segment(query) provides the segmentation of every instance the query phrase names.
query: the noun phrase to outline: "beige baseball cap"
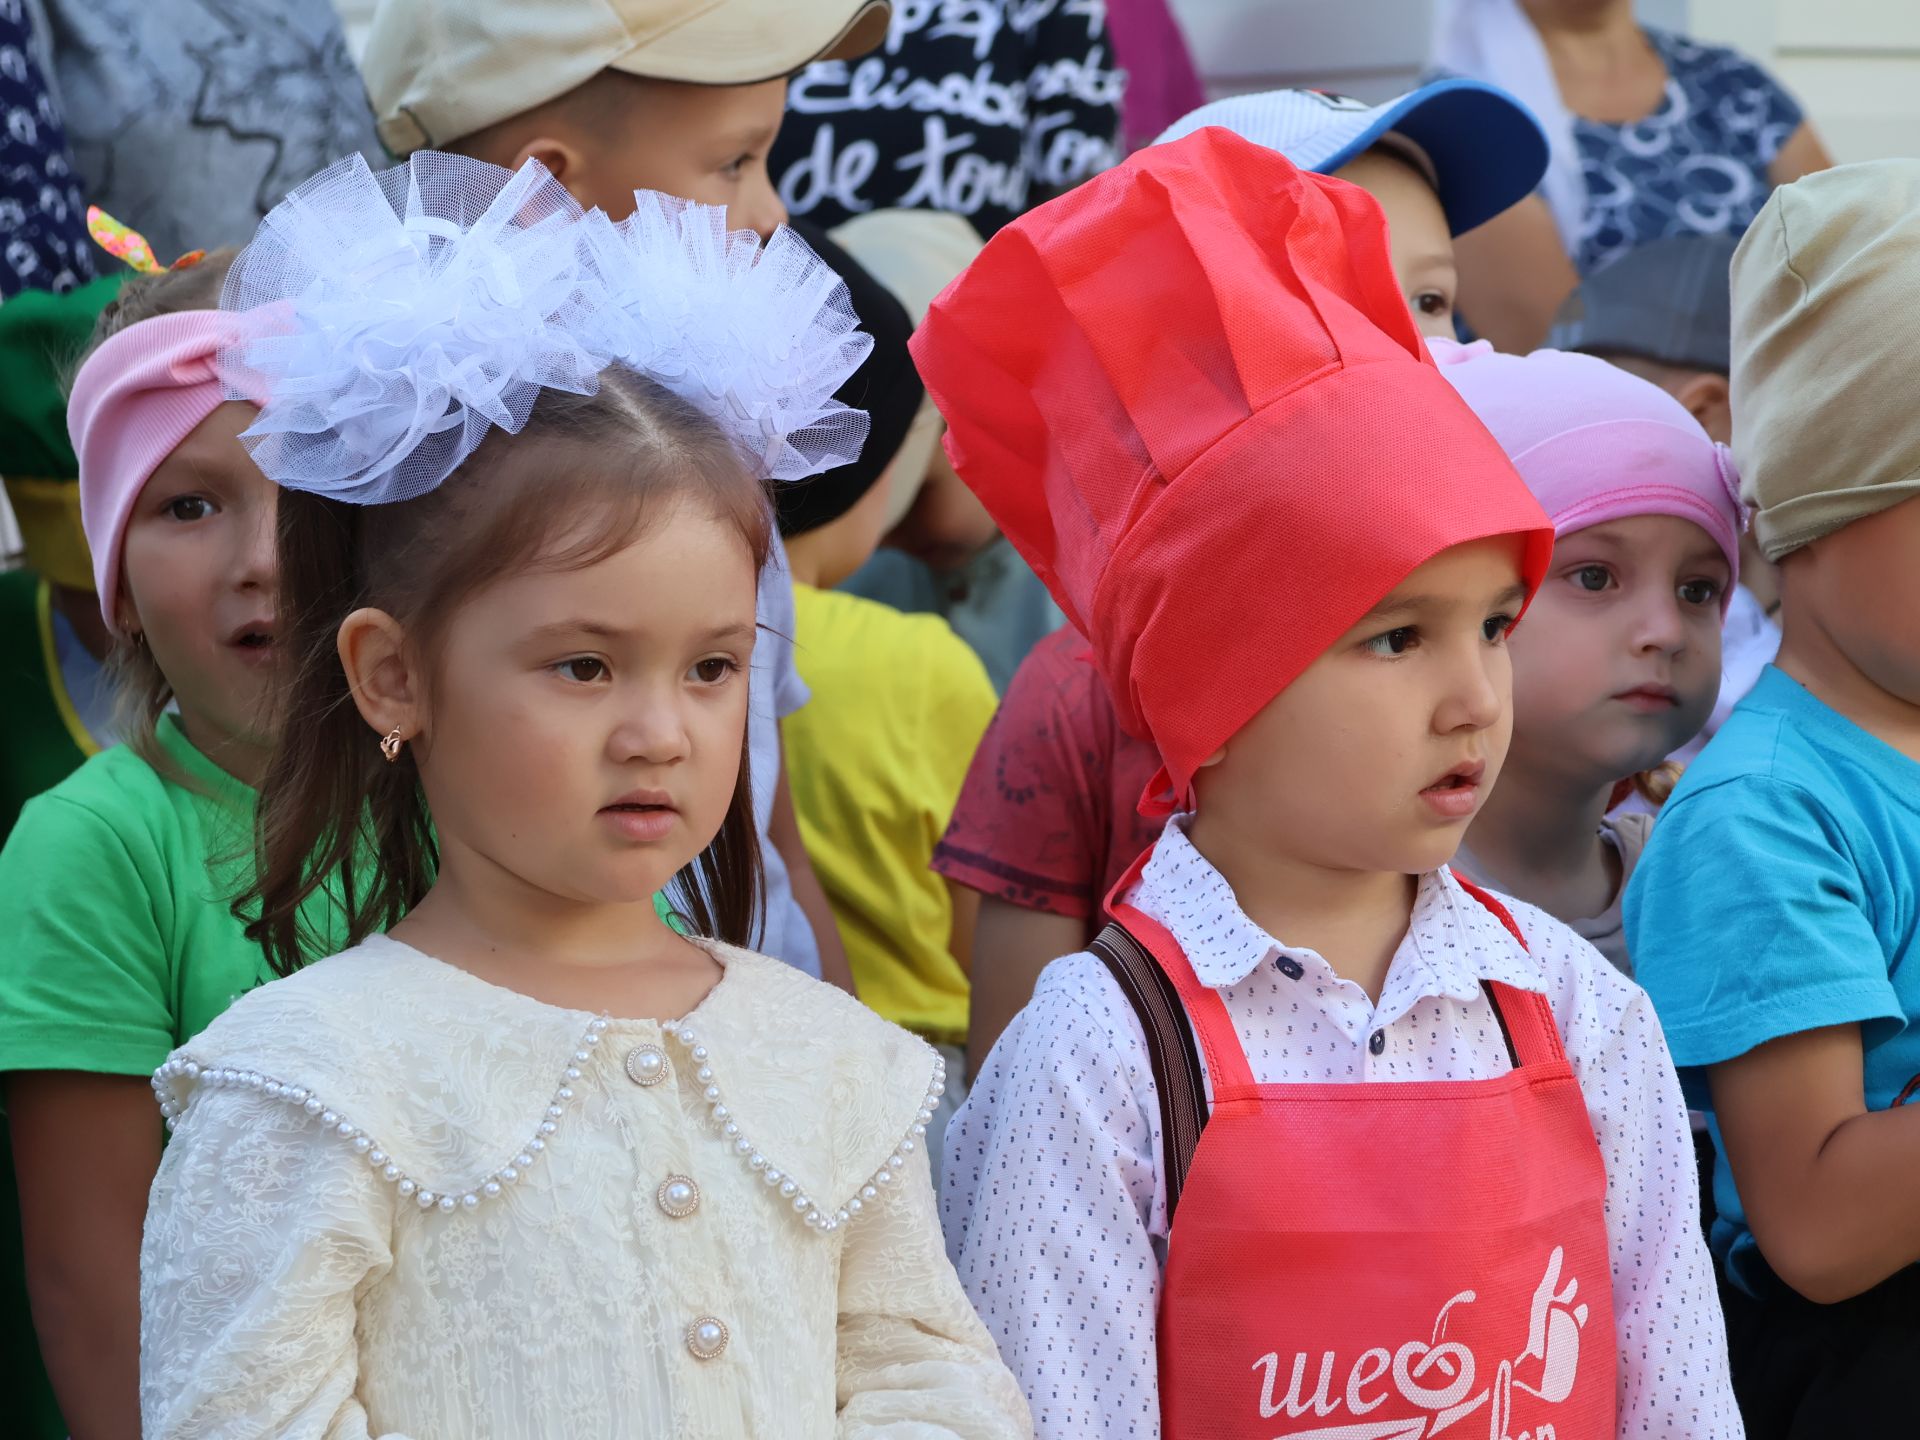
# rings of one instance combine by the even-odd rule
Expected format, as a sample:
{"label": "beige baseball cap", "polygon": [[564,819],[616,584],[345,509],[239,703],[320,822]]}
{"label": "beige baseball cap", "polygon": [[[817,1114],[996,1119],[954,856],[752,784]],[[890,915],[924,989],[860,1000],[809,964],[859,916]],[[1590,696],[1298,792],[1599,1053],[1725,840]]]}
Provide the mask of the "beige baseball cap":
{"label": "beige baseball cap", "polygon": [[891,14],[890,0],[380,0],[361,67],[383,143],[396,156],[445,145],[567,93],[607,68],[642,77],[710,85],[747,85],[787,76],[815,59],[849,59],[873,50],[886,36]]}
{"label": "beige baseball cap", "polygon": [[1838,167],[1812,174],[1775,191],[1734,252],[1731,267],[1731,395],[1735,455],[1761,547],[1770,561],[1853,522],[1920,495],[1920,413],[1905,357],[1913,315],[1920,310],[1920,160],[1894,159]]}
{"label": "beige baseball cap", "polygon": [[[827,233],[891,292],[918,327],[934,300],[979,254],[984,242],[968,220],[949,213],[924,210],[884,209],[856,216]],[[885,527],[890,530],[905,518],[921,488],[946,427],[930,395],[926,397],[895,457]]]}

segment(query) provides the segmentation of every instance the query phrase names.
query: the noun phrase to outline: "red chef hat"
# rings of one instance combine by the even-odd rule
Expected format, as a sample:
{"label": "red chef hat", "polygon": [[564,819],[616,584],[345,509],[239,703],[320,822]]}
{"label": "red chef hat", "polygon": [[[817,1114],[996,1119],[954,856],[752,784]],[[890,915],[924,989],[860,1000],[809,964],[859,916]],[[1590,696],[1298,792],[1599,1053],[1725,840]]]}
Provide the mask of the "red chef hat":
{"label": "red chef hat", "polygon": [[1279,154],[1215,128],[1148,150],[1006,226],[936,302],[911,343],[916,363],[950,428],[946,444],[953,464],[1085,636],[1127,728],[1157,745],[1164,767],[1140,805],[1150,815],[1189,802],[1196,768],[1419,565],[1451,546],[1496,535],[1527,534],[1524,574],[1531,595],[1551,557],[1552,527],[1499,446],[1429,359],[1391,269],[1385,220],[1375,200],[1353,185],[1299,170]]}

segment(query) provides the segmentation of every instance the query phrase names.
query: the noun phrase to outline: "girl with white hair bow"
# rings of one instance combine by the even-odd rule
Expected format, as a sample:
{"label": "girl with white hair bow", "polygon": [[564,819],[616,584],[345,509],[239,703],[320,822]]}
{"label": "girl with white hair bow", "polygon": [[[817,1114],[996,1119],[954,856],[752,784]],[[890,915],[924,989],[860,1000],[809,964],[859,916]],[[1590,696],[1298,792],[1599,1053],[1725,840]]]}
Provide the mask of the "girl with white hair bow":
{"label": "girl with white hair bow", "polygon": [[[1026,1407],[946,1261],[929,1181],[925,1132],[945,1081],[938,1053],[832,988],[744,948],[761,900],[745,742],[757,575],[771,544],[766,482],[795,482],[857,455],[868,421],[830,398],[868,349],[838,277],[792,234],[726,233],[722,211],[643,193],[629,221],[583,212],[547,173],[425,153],[380,176],[346,160],[287,197],[236,261],[222,296],[240,331],[218,361],[228,387],[262,407],[242,442],[279,486],[284,724],[262,793],[250,930],[284,978],[246,996],[160,1067],[153,1084],[173,1135],[153,1191],[142,1258],[142,1430],[150,1437],[676,1437],[1030,1434]],[[349,950],[317,956],[299,906],[318,894],[339,909]],[[652,897],[671,883],[684,904],[678,927],[657,916]]]}

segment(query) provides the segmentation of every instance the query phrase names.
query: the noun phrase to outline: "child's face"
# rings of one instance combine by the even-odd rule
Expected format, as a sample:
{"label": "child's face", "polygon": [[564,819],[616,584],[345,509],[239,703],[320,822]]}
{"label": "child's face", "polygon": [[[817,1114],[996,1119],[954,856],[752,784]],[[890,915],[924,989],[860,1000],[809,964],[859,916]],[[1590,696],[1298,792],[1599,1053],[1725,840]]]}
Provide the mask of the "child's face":
{"label": "child's face", "polygon": [[1262,853],[1288,855],[1309,866],[1336,871],[1418,874],[1448,862],[1503,765],[1511,728],[1511,669],[1506,634],[1524,599],[1519,537],[1502,537],[1454,547],[1424,564],[1255,716],[1196,777],[1199,820],[1216,839]]}
{"label": "child's face", "polygon": [[1699,733],[1712,711],[1720,683],[1722,598],[1731,584],[1730,568],[1719,547],[1701,527],[1678,517],[1650,515],[1622,519],[1570,533],[1558,541],[1546,581],[1511,644],[1514,668],[1514,763],[1532,773],[1559,774],[1597,788],[1651,768]]}
{"label": "child's face", "polygon": [[704,204],[726,206],[729,229],[751,229],[766,238],[787,219],[765,162],[785,116],[786,80],[778,79],[753,85],[711,86],[652,80],[640,81],[620,76],[619,103],[603,128],[583,128],[575,138],[583,153],[577,166],[562,178],[584,205],[601,207],[616,221],[631,215],[635,189],[655,190]]}
{"label": "child's face", "polygon": [[1368,150],[1335,173],[1337,177],[1365,189],[1380,205],[1388,222],[1391,263],[1420,332],[1427,337],[1455,338],[1453,316],[1458,284],[1450,225],[1432,186],[1413,165],[1381,149]]}
{"label": "child's face", "polygon": [[256,408],[238,401],[221,404],[157,467],[140,493],[126,530],[119,621],[123,630],[140,635],[176,695],[183,729],[199,749],[216,754],[237,745],[256,749],[270,744],[267,723],[274,657],[277,487],[260,472],[237,437],[257,418]]}
{"label": "child's face", "polygon": [[927,476],[909,512],[886,538],[886,544],[910,554],[937,571],[957,570],[998,536],[997,526],[980,501],[958,476],[942,447],[937,447],[928,469]]}
{"label": "child's face", "polygon": [[1913,498],[1850,524],[1782,558],[1781,568],[1785,595],[1783,608],[1789,639],[1802,627],[1822,632],[1823,648],[1833,648],[1873,686],[1907,705],[1920,707],[1920,498]]}
{"label": "child's face", "polygon": [[752,557],[737,528],[695,504],[680,502],[621,551],[585,568],[526,569],[480,591],[457,612],[442,641],[416,748],[423,784],[449,864],[457,857],[531,894],[592,905],[645,901],[702,851],[720,829],[734,791],[747,717],[748,667],[755,639],[755,574]]}

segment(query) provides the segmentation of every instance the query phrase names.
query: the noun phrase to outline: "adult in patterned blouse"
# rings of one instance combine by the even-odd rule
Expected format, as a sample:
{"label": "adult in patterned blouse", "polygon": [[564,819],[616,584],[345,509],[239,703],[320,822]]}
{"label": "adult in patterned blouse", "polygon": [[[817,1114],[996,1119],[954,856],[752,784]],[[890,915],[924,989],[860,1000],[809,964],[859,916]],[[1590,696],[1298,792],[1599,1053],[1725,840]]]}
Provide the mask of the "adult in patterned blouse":
{"label": "adult in patterned blouse", "polygon": [[55,92],[49,81],[45,37],[32,7],[0,4],[0,301],[27,290],[67,291],[95,276],[94,256],[85,231],[83,202]]}
{"label": "adult in patterned blouse", "polygon": [[1557,307],[1586,274],[1642,245],[1682,233],[1741,236],[1776,187],[1833,163],[1796,100],[1762,66],[1733,50],[1639,24],[1632,0],[1438,0],[1433,57],[1435,68],[1499,84],[1531,107],[1549,136],[1553,157],[1539,195],[1482,228],[1458,247],[1463,312],[1476,331],[1500,348],[1523,353],[1543,342]]}

